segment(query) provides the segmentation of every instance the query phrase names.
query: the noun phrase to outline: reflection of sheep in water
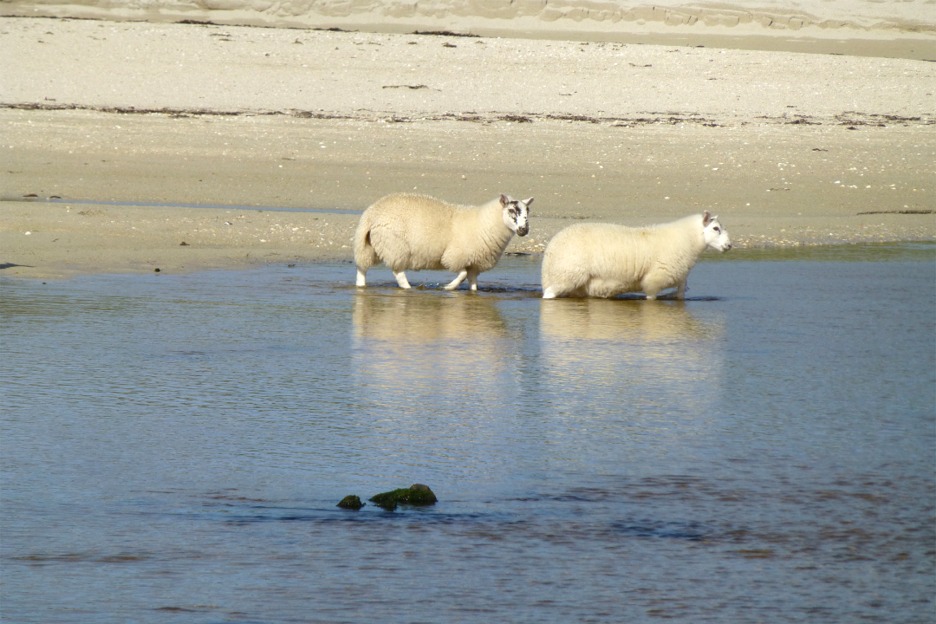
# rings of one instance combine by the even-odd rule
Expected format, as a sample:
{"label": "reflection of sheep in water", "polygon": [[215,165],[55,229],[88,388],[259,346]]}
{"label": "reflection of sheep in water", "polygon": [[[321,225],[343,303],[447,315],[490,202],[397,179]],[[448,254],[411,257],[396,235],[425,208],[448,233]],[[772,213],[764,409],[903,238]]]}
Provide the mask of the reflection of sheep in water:
{"label": "reflection of sheep in water", "polygon": [[[360,288],[353,301],[353,347],[350,354],[349,384],[356,388],[355,404],[377,422],[386,420],[402,431],[410,429],[416,434],[426,429],[425,405],[437,405],[448,416],[434,423],[436,434],[451,426],[451,436],[463,436],[465,444],[495,443],[501,431],[476,419],[469,425],[463,423],[459,414],[499,414],[515,395],[514,353],[505,347],[510,331],[500,309],[503,300],[494,296],[461,296],[445,293],[416,296],[405,290],[377,291]],[[471,435],[465,435],[465,425],[471,429]]]}
{"label": "reflection of sheep in water", "polygon": [[688,274],[702,252],[708,247],[724,252],[732,248],[728,235],[716,218],[706,211],[701,215],[694,215],[669,223],[640,228],[632,228],[617,224],[583,223],[567,227],[553,237],[546,247],[542,268],[543,298],[590,296],[608,298],[622,293],[641,291],[652,301],[665,288],[677,287],[677,299],[684,299]]}
{"label": "reflection of sheep in water", "polygon": [[366,272],[370,267],[382,262],[390,267],[400,287],[411,288],[403,270],[447,269],[458,273],[457,277],[444,287],[453,291],[467,276],[471,290],[477,290],[477,276],[495,266],[514,234],[524,236],[529,232],[528,211],[533,198],[520,201],[504,195],[478,207],[454,205],[425,195],[411,194],[393,194],[380,199],[364,211],[355,233],[354,251],[357,274],[356,286],[366,286]]}
{"label": "reflection of sheep in water", "polygon": [[483,345],[496,343],[500,348],[499,340],[506,334],[506,325],[497,305],[497,299],[485,297],[430,296],[424,297],[413,297],[408,293],[398,290],[386,295],[369,294],[362,292],[354,298],[352,319],[355,337],[394,342],[408,349],[418,344],[428,344],[446,341],[461,341],[468,335],[465,328],[470,328],[472,346],[484,352]]}
{"label": "reflection of sheep in water", "polygon": [[[639,344],[647,346],[658,345],[667,349],[677,344],[682,348],[720,336],[724,332],[721,323],[696,319],[683,302],[669,302],[665,305],[653,306],[641,305],[641,301],[622,301],[592,298],[559,302],[543,302],[540,312],[540,330],[543,337],[567,341],[573,344],[586,340],[623,342],[632,345]],[[645,350],[641,353],[645,355],[650,351]]]}

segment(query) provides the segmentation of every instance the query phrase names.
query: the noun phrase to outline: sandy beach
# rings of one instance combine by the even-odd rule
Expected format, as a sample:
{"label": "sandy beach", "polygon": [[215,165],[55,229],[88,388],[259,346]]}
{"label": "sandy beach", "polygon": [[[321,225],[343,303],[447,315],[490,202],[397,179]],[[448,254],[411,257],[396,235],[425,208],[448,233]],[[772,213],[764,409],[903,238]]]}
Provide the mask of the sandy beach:
{"label": "sandy beach", "polygon": [[[65,15],[96,18],[24,17],[43,8],[62,11],[55,3],[6,3],[0,23],[2,162],[0,169],[0,262],[2,275],[45,278],[100,271],[182,271],[273,262],[351,261],[350,239],[360,211],[385,193],[416,190],[463,203],[481,203],[501,193],[535,197],[531,235],[514,241],[508,251],[539,253],[557,229],[577,220],[606,220],[635,225],[663,221],[708,208],[719,214],[739,249],[936,239],[936,63],[934,28],[905,14],[894,20],[840,26],[835,39],[827,26],[787,25],[782,37],[747,28],[730,47],[675,45],[672,37],[686,37],[686,23],[661,34],[662,22],[640,33],[636,20],[615,36],[577,36],[583,21],[541,20],[539,37],[530,16],[516,17],[524,33],[509,37],[406,34],[407,20],[384,22],[363,32],[360,16],[323,20],[322,26],[357,29],[323,30],[297,19],[251,24],[246,13],[162,14],[144,21],[111,21],[78,2]],[[418,26],[437,24],[437,30],[468,32],[469,16],[419,16]],[[871,40],[891,54],[821,53]],[[726,37],[722,21],[698,37]],[[206,23],[175,23],[182,14]]]}

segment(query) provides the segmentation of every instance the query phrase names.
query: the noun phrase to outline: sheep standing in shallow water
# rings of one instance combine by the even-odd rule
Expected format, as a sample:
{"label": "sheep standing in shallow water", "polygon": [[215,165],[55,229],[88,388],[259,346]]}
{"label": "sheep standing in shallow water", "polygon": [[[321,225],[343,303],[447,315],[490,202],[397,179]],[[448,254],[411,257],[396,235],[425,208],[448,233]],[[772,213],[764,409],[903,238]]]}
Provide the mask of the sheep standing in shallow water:
{"label": "sheep standing in shallow water", "polygon": [[467,277],[471,290],[477,290],[477,276],[495,266],[514,234],[525,236],[529,230],[528,219],[529,207],[534,199],[516,200],[505,194],[479,207],[454,205],[425,195],[413,194],[393,194],[380,199],[363,212],[354,237],[354,253],[357,272],[356,286],[366,286],[366,272],[370,267],[382,262],[390,267],[400,287],[407,289],[411,287],[404,272],[408,269],[451,270],[459,275],[445,287],[446,291],[456,289]]}
{"label": "sheep standing in shallow water", "polygon": [[708,247],[724,252],[731,248],[730,238],[715,216],[706,211],[701,215],[694,215],[669,223],[640,228],[632,228],[617,224],[583,223],[570,226],[557,233],[547,245],[542,266],[543,298],[592,296],[606,298],[624,293],[643,291],[651,301],[665,288],[677,287],[677,299],[684,299],[688,274],[702,252]]}

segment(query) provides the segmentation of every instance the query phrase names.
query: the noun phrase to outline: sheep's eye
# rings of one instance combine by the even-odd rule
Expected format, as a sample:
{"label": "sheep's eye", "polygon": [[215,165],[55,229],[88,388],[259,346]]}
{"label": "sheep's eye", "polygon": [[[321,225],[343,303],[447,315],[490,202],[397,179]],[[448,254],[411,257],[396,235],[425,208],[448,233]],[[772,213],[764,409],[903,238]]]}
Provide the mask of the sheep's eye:
{"label": "sheep's eye", "polygon": [[721,229],[717,226],[713,228],[716,233],[720,233],[721,231]]}

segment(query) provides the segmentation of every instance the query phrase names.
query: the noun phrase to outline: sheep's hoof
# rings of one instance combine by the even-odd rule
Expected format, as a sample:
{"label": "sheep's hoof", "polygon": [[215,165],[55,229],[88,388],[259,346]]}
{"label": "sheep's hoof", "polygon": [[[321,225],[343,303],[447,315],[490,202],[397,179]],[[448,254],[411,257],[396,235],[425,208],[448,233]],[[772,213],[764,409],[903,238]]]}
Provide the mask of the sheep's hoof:
{"label": "sheep's hoof", "polygon": [[400,271],[401,272],[394,272],[393,274],[400,288],[408,289],[411,287],[406,276],[404,272]]}
{"label": "sheep's hoof", "polygon": [[544,292],[542,298],[545,299],[554,299],[556,298],[556,294],[553,290],[552,288],[547,288]]}

